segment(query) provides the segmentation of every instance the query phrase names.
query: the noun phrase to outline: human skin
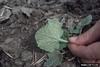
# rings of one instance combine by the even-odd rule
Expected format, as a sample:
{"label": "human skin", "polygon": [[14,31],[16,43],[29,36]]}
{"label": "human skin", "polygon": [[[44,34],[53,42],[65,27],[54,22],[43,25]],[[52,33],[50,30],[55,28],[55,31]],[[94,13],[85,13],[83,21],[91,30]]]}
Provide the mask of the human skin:
{"label": "human skin", "polygon": [[97,21],[95,25],[90,29],[84,33],[78,36],[72,37],[69,39],[70,43],[70,45],[68,46],[71,52],[76,56],[80,57],[83,62],[86,63],[100,63],[99,59],[100,61],[100,38],[99,40],[100,36],[100,20],[98,21]]}

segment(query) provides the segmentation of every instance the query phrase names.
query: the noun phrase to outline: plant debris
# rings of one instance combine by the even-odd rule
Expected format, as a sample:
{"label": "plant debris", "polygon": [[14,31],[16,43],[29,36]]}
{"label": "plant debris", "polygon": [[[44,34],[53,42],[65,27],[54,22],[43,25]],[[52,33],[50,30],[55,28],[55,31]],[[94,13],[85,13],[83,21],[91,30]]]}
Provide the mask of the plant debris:
{"label": "plant debris", "polygon": [[[67,36],[67,37],[62,34],[64,34],[64,29],[63,31],[62,26],[62,25],[59,21],[59,20],[55,18],[53,19],[49,19],[47,24],[43,27],[38,30],[35,35],[36,40],[39,48],[44,49],[42,50],[48,51],[47,56],[48,54],[49,59],[46,61],[44,65],[46,65],[46,67],[56,67],[56,66],[61,64],[63,60],[63,56],[62,58],[58,56],[62,55],[60,54],[60,50],[64,50],[62,49],[66,47],[67,49],[68,47],[67,48],[69,37],[71,36]],[[73,27],[76,27],[72,29],[73,26],[68,28],[67,30],[66,28],[66,33],[65,34],[67,35],[71,34],[72,35],[78,34],[79,35],[82,30],[84,26],[89,25],[92,21],[92,16],[90,15],[80,21],[78,24]],[[64,36],[65,39],[68,39],[68,40],[61,39],[62,36]],[[76,32],[77,30],[77,34]],[[73,59],[72,57],[71,59]],[[73,33],[70,33],[71,32]],[[61,42],[63,43],[60,43]],[[66,44],[63,44],[64,43]]]}
{"label": "plant debris", "polygon": [[[37,44],[36,42],[35,35],[36,31],[37,31],[43,27],[47,24],[47,19],[54,18],[58,18],[59,22],[62,24],[62,28],[64,32],[62,35],[64,35],[60,38],[63,39],[67,41],[68,39],[64,37],[68,37],[73,36],[71,30],[66,31],[67,28],[73,29],[74,28],[69,28],[77,25],[78,25],[79,21],[85,17],[85,16],[92,15],[92,17],[93,23],[90,24],[85,27],[85,28],[87,31],[86,27],[90,27],[95,23],[93,22],[99,19],[100,19],[100,1],[98,0],[60,0],[0,0],[0,67],[43,67],[44,61],[46,63],[45,61],[48,61],[49,57],[45,59],[43,58],[47,52],[44,50],[39,49]],[[64,50],[60,51],[63,56],[64,60],[67,61],[65,66],[62,63],[60,67],[65,67],[68,65],[70,60],[72,66],[74,64],[79,60],[79,58],[75,59],[76,60],[72,62],[73,58],[74,58],[70,51],[69,52],[68,48],[64,48]],[[63,46],[59,46],[59,47],[63,47],[61,49],[67,45],[64,43],[57,41],[60,43],[58,44],[63,44]],[[70,35],[66,35],[67,32]],[[76,35],[79,35],[77,34],[73,33]],[[78,67],[75,65],[74,65],[74,66]],[[55,56],[57,55],[52,55]],[[55,64],[58,65],[60,64]],[[33,61],[33,65],[32,63]]]}

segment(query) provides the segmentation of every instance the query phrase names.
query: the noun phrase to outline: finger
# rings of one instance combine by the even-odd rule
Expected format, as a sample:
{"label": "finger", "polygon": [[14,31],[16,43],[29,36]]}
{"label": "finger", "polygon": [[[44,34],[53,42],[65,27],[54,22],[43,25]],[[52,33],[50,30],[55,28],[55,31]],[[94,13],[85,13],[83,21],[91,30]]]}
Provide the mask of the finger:
{"label": "finger", "polygon": [[100,60],[93,60],[85,59],[81,59],[81,62],[84,63],[97,63],[98,64],[99,63],[100,65]]}
{"label": "finger", "polygon": [[100,59],[100,42],[95,42],[97,43],[94,43],[88,46],[78,46],[74,44],[72,44],[68,46],[72,53],[77,56],[81,58],[88,59],[94,59],[92,60],[96,59]]}
{"label": "finger", "polygon": [[100,65],[100,60],[96,60],[95,63],[99,63]]}
{"label": "finger", "polygon": [[91,29],[81,35],[80,35],[76,37],[72,37],[69,39],[71,43],[74,43],[80,45],[86,45],[91,43],[95,41],[99,38],[100,38],[100,30],[99,32],[100,26],[100,21],[98,21]]}
{"label": "finger", "polygon": [[81,59],[81,62],[84,63],[96,63],[96,61],[94,60],[85,59]]}

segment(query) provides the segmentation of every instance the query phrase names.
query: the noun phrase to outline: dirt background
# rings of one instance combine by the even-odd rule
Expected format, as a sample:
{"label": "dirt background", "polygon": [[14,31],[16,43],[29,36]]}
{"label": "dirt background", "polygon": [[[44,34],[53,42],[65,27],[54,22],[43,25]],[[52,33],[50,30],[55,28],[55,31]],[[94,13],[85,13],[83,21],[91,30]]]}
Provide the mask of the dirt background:
{"label": "dirt background", "polygon": [[[78,22],[80,17],[82,17],[86,16],[90,14],[92,14],[93,18],[93,21],[95,21],[99,19],[100,17],[100,0],[0,0],[0,67],[42,67],[43,62],[41,62],[35,65],[33,64],[35,63],[41,58],[44,56],[44,52],[39,49],[36,45],[37,45],[34,36],[35,36],[35,32],[42,26],[46,23],[46,19],[52,17],[58,17],[62,18],[63,17],[66,21],[67,22],[63,22],[65,26],[66,27],[70,26],[73,22]],[[67,64],[71,64],[69,62],[65,62],[67,63],[61,65],[61,67],[66,67]],[[72,66],[67,66],[70,67]]]}

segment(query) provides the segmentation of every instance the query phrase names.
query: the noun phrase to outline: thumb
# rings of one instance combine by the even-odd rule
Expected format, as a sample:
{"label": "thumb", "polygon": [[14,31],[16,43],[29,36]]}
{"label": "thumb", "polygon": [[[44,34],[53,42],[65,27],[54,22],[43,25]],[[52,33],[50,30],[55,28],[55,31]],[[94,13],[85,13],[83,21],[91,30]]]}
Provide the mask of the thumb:
{"label": "thumb", "polygon": [[80,45],[84,45],[89,44],[97,40],[100,36],[100,30],[99,32],[100,26],[100,21],[98,21],[93,27],[86,32],[76,37],[72,37],[69,39],[71,43],[77,44]]}
{"label": "thumb", "polygon": [[100,59],[100,51],[99,53],[100,49],[100,42],[95,42],[97,43],[94,43],[88,46],[80,46],[73,44],[69,45],[69,48],[73,54],[81,58],[86,59],[94,59],[92,60],[96,59]]}

